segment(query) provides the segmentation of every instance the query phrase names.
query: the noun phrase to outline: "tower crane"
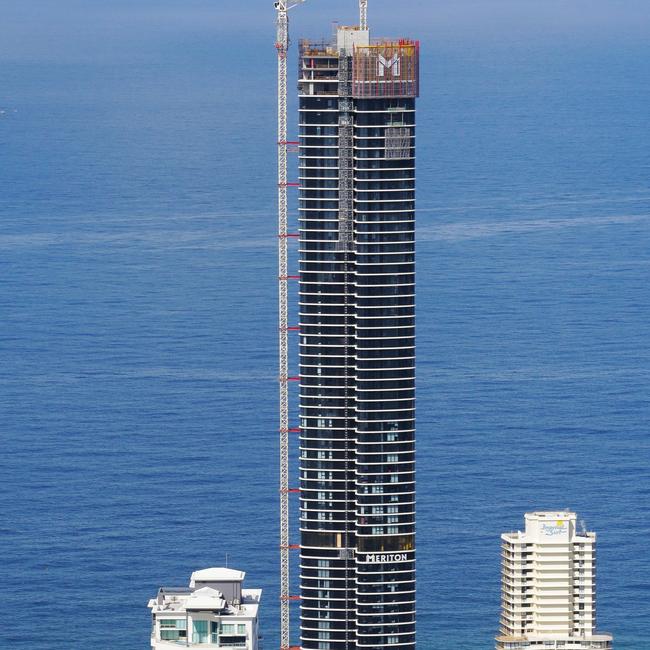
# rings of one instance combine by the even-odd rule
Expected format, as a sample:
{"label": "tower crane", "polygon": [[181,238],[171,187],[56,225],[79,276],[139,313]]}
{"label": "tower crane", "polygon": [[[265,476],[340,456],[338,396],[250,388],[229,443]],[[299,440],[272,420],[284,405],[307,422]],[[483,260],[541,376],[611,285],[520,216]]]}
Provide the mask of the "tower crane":
{"label": "tower crane", "polygon": [[306,0],[279,0],[274,3],[277,14],[277,29],[276,46],[278,61],[278,259],[279,297],[279,422],[280,444],[280,607],[281,614],[280,635],[281,650],[290,650],[290,588],[289,493],[289,395],[288,386],[289,378],[288,331],[288,282],[291,278],[288,273],[288,248],[287,155],[289,143],[287,139],[287,53],[289,45],[289,30],[288,11]]}
{"label": "tower crane", "polygon": [[[288,281],[295,278],[288,273],[288,240],[291,236],[288,231],[288,210],[287,189],[289,185],[287,178],[287,159],[288,147],[293,144],[287,141],[287,55],[290,41],[288,11],[306,1],[304,0],[277,0],[274,4],[277,15],[277,29],[276,46],[278,61],[278,253],[279,303],[279,417],[280,451],[280,608],[281,615],[280,634],[280,650],[290,650],[290,602],[295,599],[290,594],[290,549],[289,495],[292,491],[289,487],[289,398],[288,383],[292,379],[289,375],[288,333],[290,329],[288,319]],[[359,0],[360,29],[367,30],[367,12],[368,0]]]}

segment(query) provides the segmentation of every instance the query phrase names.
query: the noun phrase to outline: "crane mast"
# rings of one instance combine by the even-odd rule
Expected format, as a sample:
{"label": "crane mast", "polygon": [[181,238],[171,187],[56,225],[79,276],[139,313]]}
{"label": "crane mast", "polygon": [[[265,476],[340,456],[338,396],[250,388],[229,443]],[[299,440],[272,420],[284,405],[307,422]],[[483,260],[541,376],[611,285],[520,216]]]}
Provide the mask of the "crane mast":
{"label": "crane mast", "polygon": [[367,21],[368,0],[359,0],[360,18],[360,30],[368,30]]}
{"label": "crane mast", "polygon": [[292,279],[288,272],[288,234],[287,167],[287,156],[289,143],[287,139],[287,54],[289,46],[289,32],[288,11],[305,0],[279,0],[274,4],[277,14],[277,29],[276,46],[278,62],[278,246],[279,314],[279,422],[280,444],[280,605],[281,616],[280,627],[280,642],[281,650],[290,650],[290,586],[289,495],[291,491],[289,487],[289,397],[288,384],[290,380],[289,373],[288,336],[289,329],[288,318],[288,282]]}

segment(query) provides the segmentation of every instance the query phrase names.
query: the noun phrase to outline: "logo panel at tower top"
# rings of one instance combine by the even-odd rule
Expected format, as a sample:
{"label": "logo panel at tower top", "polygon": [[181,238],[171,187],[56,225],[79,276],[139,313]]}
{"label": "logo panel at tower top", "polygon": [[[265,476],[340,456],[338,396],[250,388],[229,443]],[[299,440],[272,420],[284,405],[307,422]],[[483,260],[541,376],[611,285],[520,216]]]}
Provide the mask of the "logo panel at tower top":
{"label": "logo panel at tower top", "polygon": [[357,98],[410,97],[417,97],[419,93],[419,41],[402,40],[395,42],[386,42],[365,46],[356,46],[354,50],[352,88],[353,96]]}

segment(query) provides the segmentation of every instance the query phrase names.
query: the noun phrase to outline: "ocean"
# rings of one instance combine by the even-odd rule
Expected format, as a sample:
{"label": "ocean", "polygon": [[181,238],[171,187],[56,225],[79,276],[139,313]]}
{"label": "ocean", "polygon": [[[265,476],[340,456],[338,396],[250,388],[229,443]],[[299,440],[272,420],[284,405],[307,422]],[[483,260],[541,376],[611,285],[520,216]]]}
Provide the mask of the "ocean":
{"label": "ocean", "polygon": [[[272,11],[231,33],[221,21],[192,19],[197,3],[153,21],[118,1],[120,11],[93,24],[73,1],[67,17],[31,14],[10,11],[2,31],[32,35],[0,47],[0,545],[0,580],[7,623],[0,645],[13,650],[135,650],[149,647],[150,616],[146,604],[160,585],[185,586],[193,569],[227,564],[247,571],[246,585],[262,588],[263,650],[278,648],[277,375],[275,157],[275,55]],[[418,122],[418,640],[421,650],[489,650],[499,626],[500,533],[523,527],[523,512],[534,509],[573,508],[598,537],[598,627],[614,633],[616,650],[647,650],[650,591],[650,439],[650,136],[650,45],[631,28],[540,31],[487,28],[453,32],[415,21],[408,33],[422,38],[422,86]],[[297,24],[317,34],[330,26],[311,22],[305,6]],[[383,33],[392,32],[390,18],[376,12]]]}

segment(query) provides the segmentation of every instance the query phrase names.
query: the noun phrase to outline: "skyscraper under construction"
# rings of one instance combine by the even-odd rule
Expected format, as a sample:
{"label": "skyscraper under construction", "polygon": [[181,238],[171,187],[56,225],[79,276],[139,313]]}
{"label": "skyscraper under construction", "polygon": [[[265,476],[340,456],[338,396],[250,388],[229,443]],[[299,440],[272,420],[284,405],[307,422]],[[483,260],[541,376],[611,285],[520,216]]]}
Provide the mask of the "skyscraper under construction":
{"label": "skyscraper under construction", "polygon": [[419,42],[405,39],[373,41],[361,27],[339,27],[332,42],[300,42],[300,412],[301,646],[308,650],[342,650],[415,647],[415,266],[415,102],[419,89]]}

